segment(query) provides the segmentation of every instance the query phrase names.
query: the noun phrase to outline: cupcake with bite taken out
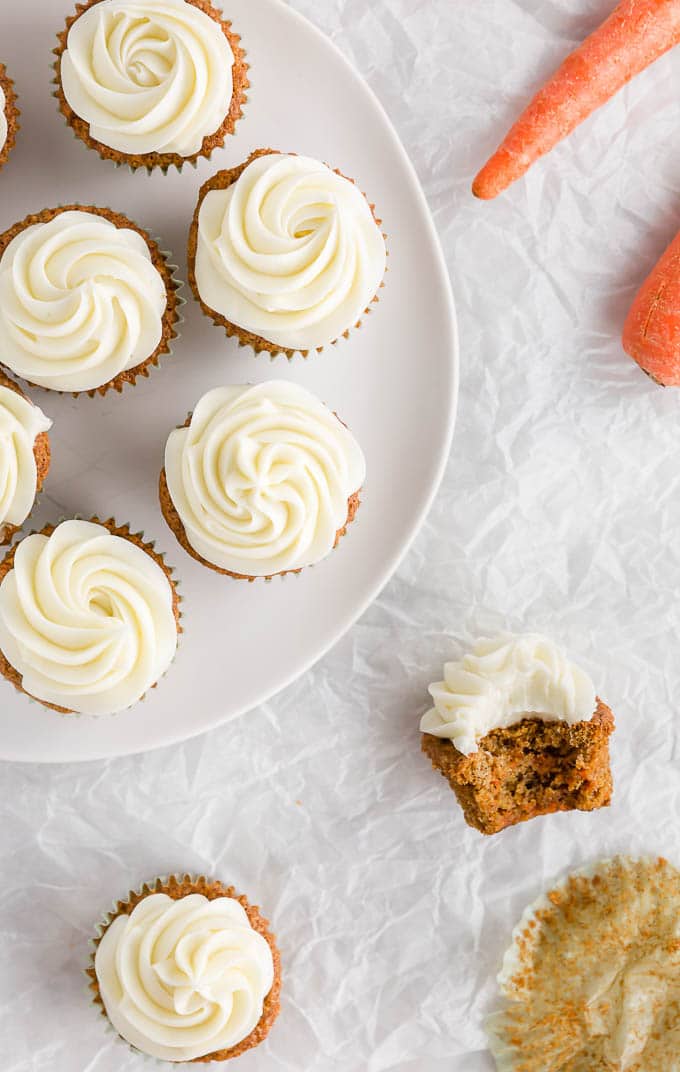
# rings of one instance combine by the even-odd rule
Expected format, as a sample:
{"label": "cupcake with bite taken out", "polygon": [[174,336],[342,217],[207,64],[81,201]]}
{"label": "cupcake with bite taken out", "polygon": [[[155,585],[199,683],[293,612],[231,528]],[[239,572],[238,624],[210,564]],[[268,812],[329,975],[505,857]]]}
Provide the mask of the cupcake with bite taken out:
{"label": "cupcake with bite taken out", "polygon": [[421,719],[422,749],[437,770],[447,779],[463,810],[467,823],[485,834],[493,834],[513,824],[556,811],[597,809],[611,803],[612,785],[609,758],[609,738],[615,726],[611,711],[597,696],[592,680],[556,644],[539,634],[505,635],[492,639],[479,639],[461,660],[444,664],[444,679],[429,686],[434,705]]}

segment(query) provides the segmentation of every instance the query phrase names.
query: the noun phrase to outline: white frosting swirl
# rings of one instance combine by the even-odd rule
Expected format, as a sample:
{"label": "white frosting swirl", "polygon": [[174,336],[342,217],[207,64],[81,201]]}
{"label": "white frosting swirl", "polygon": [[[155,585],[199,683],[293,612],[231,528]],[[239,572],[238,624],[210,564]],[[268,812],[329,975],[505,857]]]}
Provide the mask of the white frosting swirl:
{"label": "white frosting swirl", "polygon": [[104,385],[124,371],[142,363],[154,353],[162,337],[162,320],[168,300],[163,279],[154,265],[147,242],[135,230],[118,227],[107,218],[88,212],[76,210],[61,212],[47,223],[37,223],[22,229],[8,245],[0,261],[0,360],[17,374],[32,383],[59,391],[87,391]]}
{"label": "white frosting swirl", "polygon": [[264,1001],[274,982],[273,952],[265,938],[252,928],[245,909],[235,898],[225,897],[210,900],[197,893],[175,900],[162,892],[143,898],[129,915],[118,916],[106,930],[97,948],[94,965],[106,1013],[119,1034],[140,1051],[157,1058],[175,1062],[188,1061],[237,1045],[251,1033],[262,1016]]}
{"label": "white frosting swirl", "polygon": [[165,466],[169,492],[192,548],[205,560],[230,572],[252,576],[267,576],[317,563],[333,549],[338,531],[347,523],[348,499],[361,488],[365,477],[365,459],[355,439],[338,418],[311,393],[298,385],[282,381],[272,381],[260,385],[220,387],[208,392],[197,404],[189,426],[172,432],[166,445]]}
{"label": "white frosting swirl", "polygon": [[386,268],[386,243],[369,205],[356,185],[317,161],[303,156],[268,154],[254,159],[227,189],[208,191],[199,210],[195,276],[197,289],[204,303],[232,324],[289,350],[310,350],[331,343],[356,324],[377,293]]}
{"label": "white frosting swirl", "polygon": [[0,536],[5,525],[19,526],[26,520],[33,506],[37,489],[37,471],[34,448],[37,437],[51,428],[52,422],[38,407],[10,388],[0,384]]}
{"label": "white frosting swirl", "polygon": [[67,46],[61,60],[61,81],[65,98],[75,113],[89,124],[91,138],[115,150],[130,155],[157,153],[191,156],[201,150],[203,139],[217,132],[229,112],[233,90],[233,55],[229,41],[218,22],[187,0],[101,0],[78,17],[68,33]]}
{"label": "white frosting swirl", "polygon": [[95,523],[73,520],[61,523],[50,536],[35,534],[23,539],[16,549],[14,566],[0,585],[0,649],[10,664],[21,674],[24,691],[37,699],[83,714],[96,715],[117,713],[136,703],[168,669],[177,648],[177,630],[171,585],[161,566],[141,547]]}
{"label": "white frosting swirl", "polygon": [[7,140],[8,126],[6,111],[6,97],[2,85],[0,85],[0,153],[4,147]]}
{"label": "white frosting swirl", "polygon": [[430,685],[428,689],[436,705],[423,716],[420,726],[422,732],[450,739],[459,752],[469,754],[478,751],[478,742],[492,729],[509,726],[529,717],[573,723],[591,720],[596,708],[596,689],[587,674],[567,659],[565,653],[554,643],[540,634],[503,635],[496,639],[478,639],[461,661],[445,663],[444,680]]}

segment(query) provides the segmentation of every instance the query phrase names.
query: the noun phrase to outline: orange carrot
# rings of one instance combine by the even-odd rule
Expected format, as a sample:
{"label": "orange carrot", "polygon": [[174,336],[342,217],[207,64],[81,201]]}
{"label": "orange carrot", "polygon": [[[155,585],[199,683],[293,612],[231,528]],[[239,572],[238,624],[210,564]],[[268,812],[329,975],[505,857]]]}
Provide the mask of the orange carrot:
{"label": "orange carrot", "polygon": [[640,288],[629,311],[624,327],[622,340],[624,349],[651,377],[664,386],[680,386],[680,237],[679,233]]}
{"label": "orange carrot", "polygon": [[471,190],[478,198],[492,199],[522,176],[536,160],[549,151],[595,110],[607,101],[631,79],[680,41],[680,0],[622,0],[606,21],[597,29],[569,56],[532,100],[496,151],[474,180]]}

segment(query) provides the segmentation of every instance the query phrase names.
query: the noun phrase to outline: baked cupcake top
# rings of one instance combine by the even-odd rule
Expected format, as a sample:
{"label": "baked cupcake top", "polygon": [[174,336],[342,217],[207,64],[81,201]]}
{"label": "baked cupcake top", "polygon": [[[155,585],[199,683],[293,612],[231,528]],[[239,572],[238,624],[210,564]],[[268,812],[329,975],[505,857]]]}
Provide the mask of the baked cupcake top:
{"label": "baked cupcake top", "polygon": [[169,493],[191,547],[203,560],[236,575],[264,577],[305,567],[323,559],[335,545],[337,534],[347,523],[349,498],[361,488],[365,477],[365,462],[361,449],[349,430],[315,395],[300,386],[282,381],[272,381],[254,386],[230,386],[213,389],[199,401],[187,426],[172,431],[165,449],[165,471]]}
{"label": "baked cupcake top", "polygon": [[586,673],[573,663],[555,643],[540,634],[502,635],[493,639],[478,639],[462,660],[445,663],[443,680],[428,686],[435,705],[422,718],[420,726],[422,732],[450,739],[458,751],[467,755],[478,751],[478,742],[493,729],[512,725],[528,717],[576,723],[592,719],[596,706],[596,695],[593,683]]}
{"label": "baked cupcake top", "polygon": [[49,220],[20,228],[0,256],[0,361],[28,382],[54,390],[78,392],[96,389],[144,362],[156,351],[163,335],[163,320],[168,299],[164,279],[153,262],[149,246],[140,233],[130,227],[119,226],[105,215],[79,209],[56,212]]}
{"label": "baked cupcake top", "polygon": [[112,533],[107,526],[87,521],[71,520],[59,524],[49,535],[40,533],[23,538],[14,551],[13,565],[0,584],[0,652],[21,678],[22,691],[44,703],[73,712],[92,715],[113,714],[135,704],[166,672],[176,652],[178,635],[173,584],[157,559],[138,542]]}
{"label": "baked cupcake top", "polygon": [[196,5],[185,0],[101,0],[80,14],[69,30],[60,66],[61,84],[66,101],[75,114],[88,123],[90,138],[126,155],[171,154],[186,158],[200,152],[204,138],[217,132],[229,111],[233,92],[233,51],[220,23]]}
{"label": "baked cupcake top", "polygon": [[0,384],[0,536],[5,526],[20,527],[32,510],[38,486],[38,474],[34,450],[37,437],[51,428],[52,422],[39,408],[17,391]]}
{"label": "baked cupcake top", "polygon": [[190,894],[174,901],[166,893],[154,893],[142,899],[129,915],[118,915],[105,930],[96,950],[95,969],[99,990],[107,1015],[120,1035],[149,1056],[174,1062],[189,1061],[237,1046],[253,1031],[262,1017],[264,1002],[274,983],[274,964],[270,944],[252,925],[244,908],[235,897],[221,897],[211,900],[200,894]]}
{"label": "baked cupcake top", "polygon": [[386,242],[365,197],[353,182],[310,157],[272,153],[255,155],[236,180],[224,188],[210,188],[200,203],[194,275],[197,290],[203,303],[235,327],[288,350],[308,351],[332,343],[358,322],[378,291],[386,268]]}

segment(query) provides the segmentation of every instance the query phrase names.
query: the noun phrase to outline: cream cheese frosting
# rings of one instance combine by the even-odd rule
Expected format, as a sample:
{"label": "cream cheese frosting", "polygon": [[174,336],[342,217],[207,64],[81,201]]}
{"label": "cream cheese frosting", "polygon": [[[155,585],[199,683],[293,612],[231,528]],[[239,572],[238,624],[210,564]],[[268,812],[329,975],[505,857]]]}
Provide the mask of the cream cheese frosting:
{"label": "cream cheese frosting", "polygon": [[120,712],[137,702],[168,669],[177,648],[177,631],[171,583],[160,565],[139,546],[95,523],[71,519],[60,524],[50,536],[35,533],[22,540],[16,548],[14,565],[0,585],[0,649],[12,667],[21,675],[24,692],[37,699],[81,714],[98,715]]}
{"label": "cream cheese frosting", "polygon": [[6,113],[6,97],[2,85],[0,85],[0,152],[2,151],[7,140],[8,129],[8,125]]}
{"label": "cream cheese frosting", "polygon": [[188,426],[171,432],[164,457],[168,491],[193,549],[208,562],[230,572],[250,576],[266,576],[310,565],[325,557],[335,545],[337,533],[347,522],[349,498],[361,488],[365,477],[365,462],[361,449],[348,429],[318,398],[300,386],[282,381],[272,381],[255,386],[231,386],[212,389],[198,402]]}
{"label": "cream cheese frosting", "polygon": [[126,155],[157,153],[190,156],[201,151],[203,139],[215,133],[228,115],[233,91],[233,51],[219,22],[186,0],[102,0],[82,13],[69,29],[66,48],[61,59],[61,79],[64,96],[75,113],[89,124],[91,138]]}
{"label": "cream cheese frosting", "polygon": [[596,695],[593,683],[586,673],[573,663],[555,643],[540,634],[504,634],[497,638],[476,640],[471,652],[459,660],[444,665],[444,679],[428,686],[434,705],[422,718],[420,726],[422,732],[450,739],[458,751],[466,755],[478,751],[479,741],[492,729],[513,725],[527,716],[572,723],[591,720],[596,708]]}
{"label": "cream cheese frosting", "polygon": [[95,952],[95,970],[103,1003],[110,1021],[121,1036],[147,1055],[173,1062],[190,1061],[237,1045],[253,1031],[262,1016],[264,1001],[275,980],[272,950],[264,937],[252,928],[244,907],[231,896],[209,900],[200,894],[191,894],[175,901],[163,892],[147,896],[138,903],[130,915],[120,915],[107,927]]}
{"label": "cream cheese frosting", "polygon": [[40,409],[24,397],[6,386],[0,384],[0,536],[5,525],[18,527],[25,521],[32,509],[37,490],[37,468],[34,453],[34,447],[37,437],[51,428],[52,422]]}
{"label": "cream cheese frosting", "polygon": [[48,222],[32,224],[17,233],[0,258],[0,361],[30,383],[60,391],[87,391],[104,385],[120,373],[144,362],[156,351],[162,335],[167,296],[163,278],[154,265],[148,245],[136,230],[119,227],[103,216],[80,210],[60,212]]}
{"label": "cream cheese frosting", "polygon": [[204,304],[234,325],[286,349],[307,351],[331,343],[356,324],[380,288],[386,265],[385,240],[365,197],[355,184],[314,159],[296,155],[268,154],[252,159],[236,181],[226,188],[207,192],[199,209],[195,277],[197,289]]}

